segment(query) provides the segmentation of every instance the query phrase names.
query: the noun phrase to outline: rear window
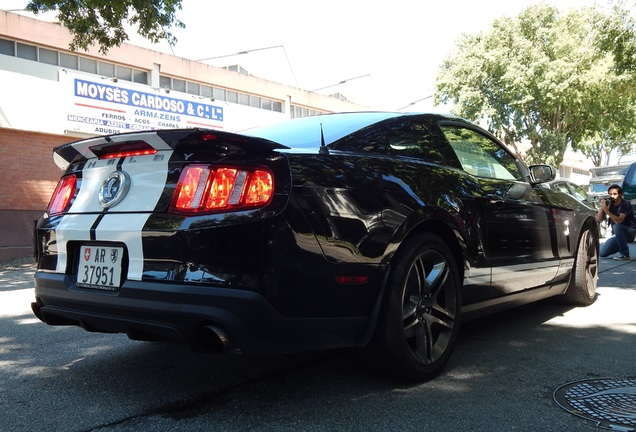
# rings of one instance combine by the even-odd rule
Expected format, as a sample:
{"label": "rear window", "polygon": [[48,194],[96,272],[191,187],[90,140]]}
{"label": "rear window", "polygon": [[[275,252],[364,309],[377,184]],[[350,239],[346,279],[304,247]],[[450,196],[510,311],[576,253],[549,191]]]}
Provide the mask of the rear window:
{"label": "rear window", "polygon": [[400,113],[368,112],[348,113],[332,115],[328,114],[300,118],[284,122],[246,130],[241,134],[267,139],[295,149],[307,149],[321,147],[321,130],[326,145],[367,126],[388,118],[404,115]]}

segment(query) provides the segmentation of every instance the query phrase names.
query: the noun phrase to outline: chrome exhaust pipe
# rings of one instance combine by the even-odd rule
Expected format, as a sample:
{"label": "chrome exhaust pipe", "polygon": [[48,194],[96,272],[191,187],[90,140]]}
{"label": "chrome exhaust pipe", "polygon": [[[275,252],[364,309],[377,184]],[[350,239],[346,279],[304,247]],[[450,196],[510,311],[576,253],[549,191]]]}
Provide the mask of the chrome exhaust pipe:
{"label": "chrome exhaust pipe", "polygon": [[214,352],[226,352],[233,349],[233,341],[227,332],[215,325],[206,325],[208,326],[203,326],[199,334],[200,339],[204,346],[208,347]]}

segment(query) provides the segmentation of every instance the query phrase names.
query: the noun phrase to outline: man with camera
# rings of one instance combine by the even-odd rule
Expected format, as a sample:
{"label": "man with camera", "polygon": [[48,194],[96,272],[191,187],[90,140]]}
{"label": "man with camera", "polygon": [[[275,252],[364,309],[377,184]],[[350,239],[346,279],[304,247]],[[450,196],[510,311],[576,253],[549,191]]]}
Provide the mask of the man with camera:
{"label": "man with camera", "polygon": [[634,241],[636,234],[636,222],[634,218],[632,204],[623,199],[623,189],[619,186],[613,183],[608,189],[609,199],[605,198],[601,199],[599,209],[597,215],[597,219],[600,223],[606,216],[609,217],[613,234],[600,248],[600,257],[607,257],[618,252],[620,254],[612,259],[617,260],[627,260],[631,259],[628,243]]}

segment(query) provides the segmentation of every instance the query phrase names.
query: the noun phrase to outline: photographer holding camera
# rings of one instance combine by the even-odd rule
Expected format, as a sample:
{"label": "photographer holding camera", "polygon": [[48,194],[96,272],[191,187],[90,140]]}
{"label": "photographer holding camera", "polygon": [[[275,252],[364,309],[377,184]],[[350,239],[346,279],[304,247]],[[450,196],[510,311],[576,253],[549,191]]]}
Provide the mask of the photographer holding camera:
{"label": "photographer holding camera", "polygon": [[600,248],[600,257],[606,257],[618,252],[620,254],[612,259],[617,260],[630,260],[630,255],[627,243],[634,241],[636,234],[636,224],[631,203],[623,200],[623,189],[619,186],[613,183],[608,189],[609,199],[603,198],[600,202],[600,206],[597,215],[597,221],[600,222],[607,216],[609,217],[613,234]]}

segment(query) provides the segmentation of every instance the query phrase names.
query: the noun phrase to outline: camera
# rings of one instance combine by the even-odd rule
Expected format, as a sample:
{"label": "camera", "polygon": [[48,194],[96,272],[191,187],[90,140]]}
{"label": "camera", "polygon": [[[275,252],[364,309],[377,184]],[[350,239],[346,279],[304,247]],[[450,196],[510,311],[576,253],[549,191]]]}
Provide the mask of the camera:
{"label": "camera", "polygon": [[609,206],[615,203],[613,202],[616,201],[612,198],[606,197],[605,199],[604,197],[605,205],[607,206]]}

